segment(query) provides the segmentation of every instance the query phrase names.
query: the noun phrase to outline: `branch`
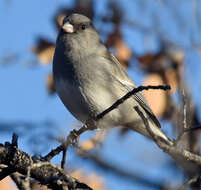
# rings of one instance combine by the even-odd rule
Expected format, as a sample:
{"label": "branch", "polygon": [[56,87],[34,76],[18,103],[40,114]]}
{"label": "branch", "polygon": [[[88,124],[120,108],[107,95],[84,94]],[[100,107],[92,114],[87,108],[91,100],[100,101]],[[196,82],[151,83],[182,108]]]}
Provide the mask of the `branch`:
{"label": "branch", "polygon": [[200,176],[198,175],[197,175],[196,176],[190,179],[181,186],[178,190],[185,190],[185,188],[189,185],[194,184],[192,183],[196,183],[200,180]]}
{"label": "branch", "polygon": [[145,178],[144,176],[140,176],[139,174],[132,172],[127,171],[122,169],[118,166],[116,166],[111,162],[113,161],[107,161],[107,162],[100,157],[95,154],[90,153],[86,153],[86,152],[80,149],[79,150],[77,153],[81,158],[92,162],[97,166],[101,167],[100,168],[113,173],[114,174],[132,181],[136,183],[138,183],[144,186],[152,187],[153,189],[164,190],[165,188],[165,184],[162,184],[162,182],[156,181],[155,182],[149,179],[150,178]]}
{"label": "branch", "polygon": [[6,166],[9,168],[13,168],[14,171],[16,171],[21,174],[27,176],[25,179],[26,181],[26,178],[31,177],[38,181],[42,184],[46,185],[54,190],[62,190],[66,189],[73,190],[92,190],[90,187],[85,184],[80,182],[76,179],[66,174],[65,174],[64,170],[57,166],[48,162],[44,162],[38,159],[33,159],[31,156],[24,152],[20,150],[15,146],[14,146],[8,142],[4,144],[6,145],[0,144],[0,164],[8,165]]}
{"label": "branch", "polygon": [[101,113],[96,116],[96,120],[98,120],[102,118],[111,111],[118,107],[121,104],[133,95],[141,91],[145,90],[154,89],[169,90],[171,89],[169,85],[162,85],[154,86],[148,85],[150,86],[140,86],[136,88],[135,88],[131,91],[130,91],[125,95],[121,98],[116,101],[113,105],[109,107]]}
{"label": "branch", "polygon": [[191,151],[184,150],[180,148],[175,145],[169,145],[163,141],[163,139],[157,137],[154,133],[151,128],[150,129],[149,123],[146,118],[143,114],[139,109],[136,109],[136,110],[141,117],[142,118],[147,130],[154,141],[158,146],[161,149],[165,152],[169,154],[173,159],[181,165],[183,169],[188,169],[190,164],[193,168],[197,168],[193,171],[195,171],[199,172],[201,168],[201,156],[190,152]]}

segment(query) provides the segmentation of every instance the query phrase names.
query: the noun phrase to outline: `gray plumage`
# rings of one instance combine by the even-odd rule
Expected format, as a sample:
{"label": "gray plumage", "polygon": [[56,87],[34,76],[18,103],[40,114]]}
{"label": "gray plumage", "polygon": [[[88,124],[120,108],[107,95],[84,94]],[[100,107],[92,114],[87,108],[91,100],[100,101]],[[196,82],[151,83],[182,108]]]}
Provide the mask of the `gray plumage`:
{"label": "gray plumage", "polygon": [[[53,72],[56,90],[67,109],[79,120],[84,123],[89,119],[103,111],[114,103],[118,99],[125,95],[129,91],[136,87],[135,83],[131,80],[116,58],[108,51],[101,41],[99,35],[93,26],[89,18],[83,15],[77,14],[72,14],[72,15],[64,19],[62,28],[57,39],[53,63]],[[127,100],[116,109],[113,110],[97,122],[97,128],[107,128],[117,126],[123,126],[134,130],[146,136],[150,137],[141,118],[134,108],[137,106],[138,108],[148,120],[151,128],[154,133],[166,141],[171,143],[167,136],[160,130],[160,124],[141,93],[138,93]]]}

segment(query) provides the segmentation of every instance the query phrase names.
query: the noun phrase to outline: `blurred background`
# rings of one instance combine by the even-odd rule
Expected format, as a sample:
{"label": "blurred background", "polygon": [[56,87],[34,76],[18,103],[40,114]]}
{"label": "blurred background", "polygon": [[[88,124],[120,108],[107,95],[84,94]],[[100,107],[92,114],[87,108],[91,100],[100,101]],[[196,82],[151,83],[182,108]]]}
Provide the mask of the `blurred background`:
{"label": "blurred background", "polygon": [[[57,33],[64,16],[73,13],[81,13],[93,19],[94,24],[99,32],[104,43],[115,55],[137,85],[149,85],[170,84],[172,89],[168,92],[150,90],[144,93],[153,111],[160,119],[163,131],[171,138],[176,138],[183,128],[183,112],[184,98],[187,112],[187,127],[199,126],[201,119],[201,34],[201,1],[197,0],[100,0],[36,0],[32,1],[22,0],[0,0],[0,115],[0,142],[10,141],[13,131],[19,135],[19,148],[31,154],[40,154],[44,155],[59,144],[59,139],[66,136],[70,130],[82,126],[65,108],[56,94],[52,77],[52,61]],[[168,155],[164,153],[152,142],[140,134],[117,128],[106,132],[100,131],[87,132],[81,136],[80,142],[84,155],[74,148],[69,148],[67,156],[66,171],[97,190],[106,190],[110,189],[121,190],[134,190],[177,189],[187,180],[191,178],[194,174],[192,169],[184,170],[177,165]],[[195,130],[185,135],[182,139],[181,143],[184,148],[196,153],[200,153],[200,130]],[[0,182],[0,189],[16,189],[15,185],[8,178]],[[56,156],[52,162],[60,164],[61,156]],[[199,182],[191,185],[190,189],[199,189]],[[36,185],[32,189],[47,189]]]}

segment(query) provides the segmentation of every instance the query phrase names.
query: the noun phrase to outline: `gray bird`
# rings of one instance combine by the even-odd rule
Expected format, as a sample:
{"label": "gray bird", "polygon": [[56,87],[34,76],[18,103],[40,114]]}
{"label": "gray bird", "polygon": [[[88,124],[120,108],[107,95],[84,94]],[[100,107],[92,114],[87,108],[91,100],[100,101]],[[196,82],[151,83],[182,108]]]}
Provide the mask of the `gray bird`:
{"label": "gray bird", "polygon": [[[63,103],[70,112],[79,120],[84,123],[103,111],[131,90],[136,87],[135,83],[130,79],[125,71],[118,61],[108,50],[102,42],[90,19],[83,15],[77,14],[73,14],[68,17],[64,18],[63,23],[56,42],[56,47],[53,62],[53,73],[56,90]],[[149,122],[150,128],[154,134],[165,141],[169,144],[172,144],[171,140],[160,130],[160,124],[141,93],[137,93],[127,100],[117,108],[112,111],[96,122],[96,128],[108,128],[116,126],[122,126],[136,131],[148,137],[151,137],[141,117],[135,108],[139,109]]]}

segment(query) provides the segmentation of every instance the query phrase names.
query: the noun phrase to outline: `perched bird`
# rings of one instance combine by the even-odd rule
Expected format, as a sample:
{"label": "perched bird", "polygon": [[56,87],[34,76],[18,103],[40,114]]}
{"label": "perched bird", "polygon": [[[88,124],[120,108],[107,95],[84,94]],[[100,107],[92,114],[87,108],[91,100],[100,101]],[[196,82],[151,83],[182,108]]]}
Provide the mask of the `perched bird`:
{"label": "perched bird", "polygon": [[[79,120],[84,123],[85,123],[89,120],[106,109],[131,90],[136,87],[135,83],[131,80],[116,58],[112,55],[101,41],[100,37],[89,18],[83,15],[77,14],[73,14],[68,17],[64,18],[63,23],[56,42],[56,47],[53,62],[53,73],[56,90],[63,103],[70,112]],[[148,137],[151,137],[141,117],[135,108],[137,108],[144,116],[148,120],[150,128],[155,135],[169,144],[173,143],[160,129],[160,124],[147,103],[141,92],[139,92],[128,99],[118,107],[107,114],[101,119],[96,122],[96,128],[108,128],[116,126],[122,126],[136,131]]]}

